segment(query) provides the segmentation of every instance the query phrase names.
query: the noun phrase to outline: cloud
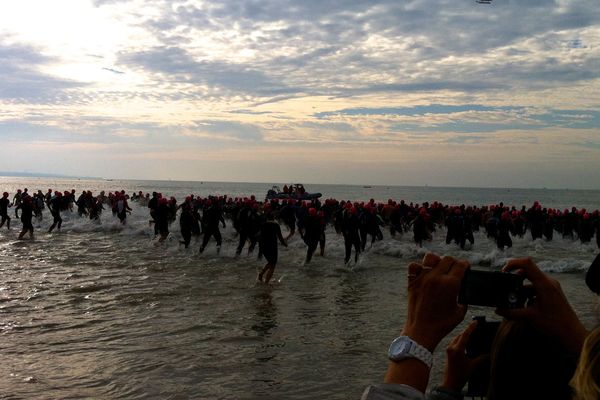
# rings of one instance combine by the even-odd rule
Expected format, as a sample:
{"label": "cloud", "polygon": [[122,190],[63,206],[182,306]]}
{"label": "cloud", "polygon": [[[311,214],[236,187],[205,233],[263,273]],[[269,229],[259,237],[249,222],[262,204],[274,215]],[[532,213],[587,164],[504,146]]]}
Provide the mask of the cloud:
{"label": "cloud", "polygon": [[159,47],[145,51],[122,54],[119,59],[119,63],[127,65],[132,68],[141,68],[152,73],[158,73],[164,76],[169,80],[201,85],[238,92],[244,92],[258,96],[270,96],[301,92],[300,88],[291,88],[272,79],[260,70],[241,64],[236,64],[219,61],[197,61],[183,49],[175,47]]}
{"label": "cloud", "polygon": [[471,104],[457,105],[431,104],[420,106],[407,107],[353,108],[317,113],[313,115],[319,119],[331,119],[347,117],[355,118],[366,117],[384,118],[389,117],[400,117],[401,121],[393,120],[389,128],[393,131],[449,132],[464,133],[472,133],[495,132],[506,130],[520,130],[529,131],[549,128],[600,129],[600,112],[593,110],[571,110],[551,109],[541,112],[536,108],[521,106],[490,106]]}
{"label": "cloud", "polygon": [[227,121],[218,121],[204,120],[202,121],[196,121],[193,126],[184,130],[183,136],[192,137],[203,138],[215,140],[224,140],[247,141],[255,142],[263,140],[263,134],[260,128],[254,125]]}
{"label": "cloud", "polygon": [[117,74],[124,74],[125,72],[110,68],[104,67],[101,69],[104,70]]}
{"label": "cloud", "polygon": [[72,90],[85,87],[84,83],[54,77],[40,70],[43,66],[57,61],[50,57],[42,55],[40,51],[28,45],[8,44],[3,44],[0,37],[0,77],[0,100],[6,100],[15,102],[34,103],[44,104],[68,103]]}

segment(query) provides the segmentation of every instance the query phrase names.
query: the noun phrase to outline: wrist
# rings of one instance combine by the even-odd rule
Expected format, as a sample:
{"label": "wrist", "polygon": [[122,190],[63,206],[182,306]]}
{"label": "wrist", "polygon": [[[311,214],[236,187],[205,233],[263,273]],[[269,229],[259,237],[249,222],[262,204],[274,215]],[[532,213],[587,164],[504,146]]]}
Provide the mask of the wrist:
{"label": "wrist", "polygon": [[414,341],[424,347],[432,353],[433,353],[440,341],[435,335],[432,335],[432,332],[423,330],[409,325],[405,325],[401,332],[401,335],[410,337]]}

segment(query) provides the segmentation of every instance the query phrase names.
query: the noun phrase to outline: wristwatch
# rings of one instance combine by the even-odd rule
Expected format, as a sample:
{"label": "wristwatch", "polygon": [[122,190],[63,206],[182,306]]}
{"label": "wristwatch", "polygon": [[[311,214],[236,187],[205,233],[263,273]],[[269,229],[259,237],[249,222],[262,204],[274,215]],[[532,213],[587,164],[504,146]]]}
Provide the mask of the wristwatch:
{"label": "wristwatch", "polygon": [[399,361],[411,358],[417,359],[424,363],[429,368],[431,368],[433,361],[433,356],[430,351],[407,336],[400,336],[393,340],[388,351],[388,358],[392,361],[398,362]]}

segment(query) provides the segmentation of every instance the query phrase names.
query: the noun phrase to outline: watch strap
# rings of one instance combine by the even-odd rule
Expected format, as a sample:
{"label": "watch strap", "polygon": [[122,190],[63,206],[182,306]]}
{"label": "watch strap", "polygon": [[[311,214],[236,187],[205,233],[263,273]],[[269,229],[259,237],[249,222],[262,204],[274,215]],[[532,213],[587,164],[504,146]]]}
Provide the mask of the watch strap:
{"label": "watch strap", "polygon": [[423,346],[419,344],[411,338],[407,336],[400,336],[395,339],[392,343],[392,347],[395,342],[400,341],[404,341],[409,343],[408,348],[397,358],[390,354],[389,358],[393,361],[399,361],[403,359],[412,358],[418,359],[430,368],[433,363],[433,355],[428,349]]}

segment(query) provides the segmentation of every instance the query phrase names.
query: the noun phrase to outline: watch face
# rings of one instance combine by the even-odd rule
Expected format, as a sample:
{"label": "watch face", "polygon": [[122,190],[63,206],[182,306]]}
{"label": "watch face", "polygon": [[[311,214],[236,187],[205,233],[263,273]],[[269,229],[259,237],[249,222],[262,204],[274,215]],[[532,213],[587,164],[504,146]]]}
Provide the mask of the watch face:
{"label": "watch face", "polygon": [[407,357],[410,349],[410,339],[403,337],[399,337],[393,341],[390,347],[389,352],[389,358],[397,360],[402,359]]}
{"label": "watch face", "polygon": [[409,358],[415,358],[421,361],[430,368],[433,360],[431,352],[417,343],[407,336],[400,336],[394,340],[390,346],[388,354],[388,358],[393,361],[400,361]]}

